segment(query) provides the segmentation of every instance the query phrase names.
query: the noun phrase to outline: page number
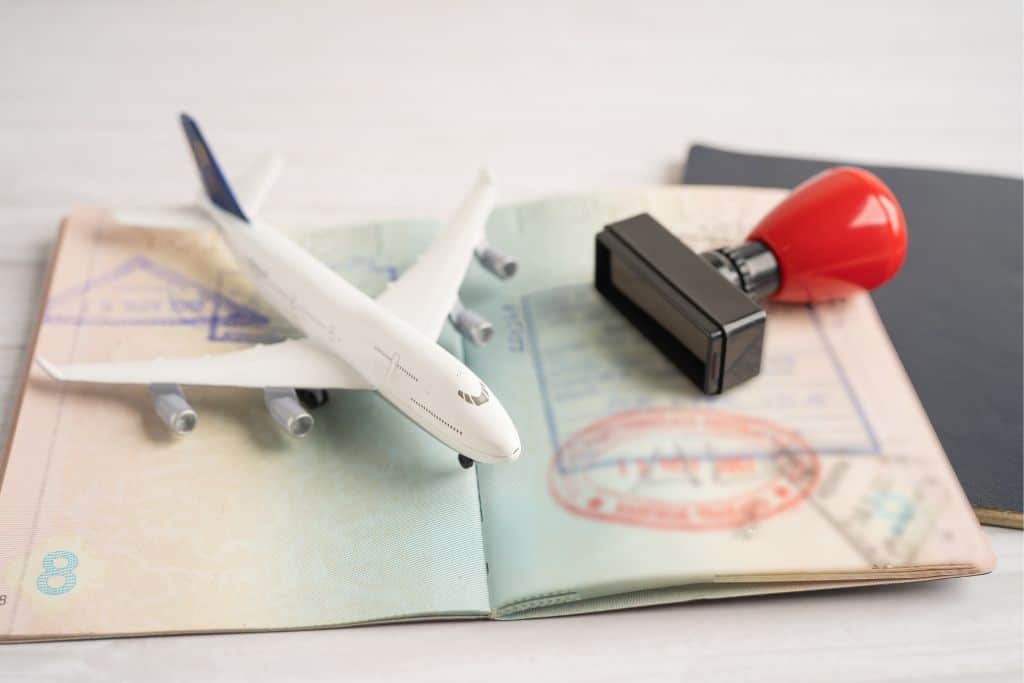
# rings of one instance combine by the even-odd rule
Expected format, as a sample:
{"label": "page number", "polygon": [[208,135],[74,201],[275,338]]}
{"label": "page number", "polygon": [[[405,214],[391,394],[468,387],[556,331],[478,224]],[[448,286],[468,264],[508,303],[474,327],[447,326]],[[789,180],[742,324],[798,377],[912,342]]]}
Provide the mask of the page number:
{"label": "page number", "polygon": [[60,550],[48,553],[42,560],[42,572],[37,579],[37,589],[44,594],[53,596],[60,595],[70,592],[75,586],[77,580],[74,571],[78,565],[78,558],[73,552]]}

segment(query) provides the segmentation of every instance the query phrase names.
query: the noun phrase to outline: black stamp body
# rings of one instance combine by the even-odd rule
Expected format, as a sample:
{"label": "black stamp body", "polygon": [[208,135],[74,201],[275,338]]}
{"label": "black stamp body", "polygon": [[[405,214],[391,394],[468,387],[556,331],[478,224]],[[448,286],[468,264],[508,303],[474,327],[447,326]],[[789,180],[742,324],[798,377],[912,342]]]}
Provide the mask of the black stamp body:
{"label": "black stamp body", "polygon": [[728,249],[698,255],[647,213],[606,226],[597,236],[595,284],[598,291],[706,394],[718,394],[760,373],[766,313],[751,296],[743,291],[742,276],[728,256]]}

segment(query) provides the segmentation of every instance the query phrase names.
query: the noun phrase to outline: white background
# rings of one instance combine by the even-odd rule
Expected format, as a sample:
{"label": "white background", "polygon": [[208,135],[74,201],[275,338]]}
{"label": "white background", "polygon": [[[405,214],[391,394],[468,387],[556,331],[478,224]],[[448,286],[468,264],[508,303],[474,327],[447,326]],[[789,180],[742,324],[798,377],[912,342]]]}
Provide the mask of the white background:
{"label": "white background", "polygon": [[[199,117],[227,168],[240,168],[259,152],[277,148],[290,162],[266,209],[270,220],[330,226],[373,217],[438,216],[447,213],[482,163],[499,172],[505,202],[558,193],[677,181],[687,145],[699,141],[747,149],[1020,175],[1022,10],[1020,2],[824,2],[814,0],[737,3],[528,3],[507,1],[491,3],[271,3],[258,7],[108,3],[0,3],[0,395],[9,416],[50,248],[59,218],[74,204],[125,206],[182,202],[196,191],[195,175],[174,116],[184,108]],[[990,576],[922,585],[697,604],[531,622],[424,624],[294,633],[135,639],[0,647],[0,677],[11,680],[360,678],[589,680],[1020,680],[1022,665],[1021,533],[989,529],[1000,565]]]}

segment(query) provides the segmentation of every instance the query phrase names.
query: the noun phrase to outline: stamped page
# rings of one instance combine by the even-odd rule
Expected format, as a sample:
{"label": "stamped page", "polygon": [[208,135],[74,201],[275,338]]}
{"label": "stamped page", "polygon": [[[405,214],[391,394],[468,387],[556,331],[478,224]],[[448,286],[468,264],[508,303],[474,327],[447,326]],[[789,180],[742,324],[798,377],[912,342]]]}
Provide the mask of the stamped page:
{"label": "stamped page", "polygon": [[[489,611],[476,480],[454,464],[454,455],[371,392],[332,392],[329,404],[316,411],[313,434],[301,441],[290,438],[269,418],[260,390],[184,388],[200,417],[196,431],[184,438],[173,437],[153,413],[146,387],[59,385],[33,367],[26,383],[0,491],[0,639],[32,639],[184,632],[299,628],[402,618],[484,615]],[[220,353],[293,334],[251,293],[216,233],[133,229],[115,226],[100,212],[78,210],[66,221],[34,352],[56,362],[130,360]],[[377,226],[296,236],[303,245],[368,292],[380,291],[431,240],[433,224],[404,223],[399,239],[383,240]],[[443,342],[459,354],[460,341],[450,330]]]}
{"label": "stamped page", "polygon": [[781,191],[726,188],[666,188],[534,203],[497,212],[489,228],[492,242],[521,256],[520,274],[496,298],[490,294],[466,302],[495,322],[495,342],[487,350],[466,349],[467,360],[503,399],[523,437],[523,455],[513,468],[482,468],[480,475],[491,598],[497,614],[550,613],[799,588],[799,581],[895,580],[987,571],[993,562],[986,542],[866,294],[822,307],[775,305],[770,308],[762,375],[719,397],[704,396],[593,289],[593,235],[608,223],[648,211],[698,251],[740,241],[762,215],[784,196]]}

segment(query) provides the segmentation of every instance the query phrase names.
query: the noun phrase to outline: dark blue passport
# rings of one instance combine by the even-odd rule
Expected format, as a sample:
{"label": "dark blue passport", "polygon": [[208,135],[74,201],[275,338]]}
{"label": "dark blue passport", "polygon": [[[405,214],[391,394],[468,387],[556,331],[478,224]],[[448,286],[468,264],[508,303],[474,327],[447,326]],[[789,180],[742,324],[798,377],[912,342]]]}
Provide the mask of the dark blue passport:
{"label": "dark blue passport", "polygon": [[690,150],[684,172],[683,183],[791,188],[822,170],[837,165],[856,165],[875,173],[893,190],[904,211],[909,229],[906,261],[894,280],[871,294],[881,317],[967,495],[983,523],[1020,528],[1024,522],[1022,432],[1022,224],[1022,179],[944,171],[858,164],[836,160],[815,160],[737,153],[696,144]]}

